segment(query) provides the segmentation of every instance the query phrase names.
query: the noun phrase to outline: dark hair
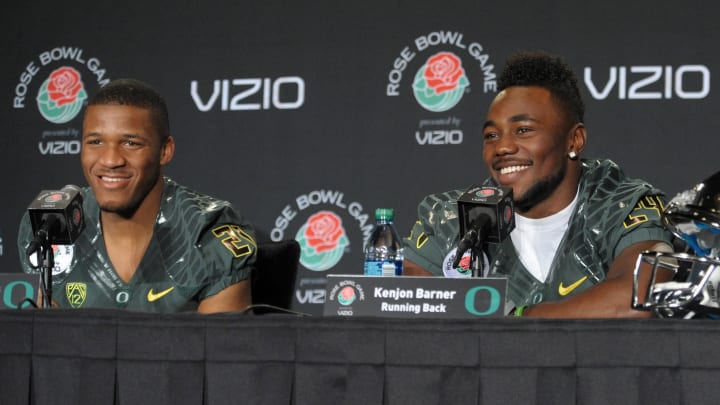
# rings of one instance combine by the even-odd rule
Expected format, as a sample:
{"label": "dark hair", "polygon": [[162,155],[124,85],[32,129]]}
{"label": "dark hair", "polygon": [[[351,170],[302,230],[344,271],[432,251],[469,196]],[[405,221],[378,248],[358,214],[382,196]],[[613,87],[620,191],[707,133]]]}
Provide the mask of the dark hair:
{"label": "dark hair", "polygon": [[150,110],[151,116],[162,141],[166,140],[170,136],[169,117],[167,106],[163,97],[155,90],[147,84],[135,79],[116,79],[100,89],[96,95],[90,100],[89,105],[121,105],[138,107]]}
{"label": "dark hair", "polygon": [[522,51],[513,55],[508,59],[499,79],[498,92],[513,86],[538,86],[547,89],[564,110],[568,119],[572,121],[583,122],[584,118],[584,104],[578,88],[576,76],[566,63],[557,57],[540,51]]}

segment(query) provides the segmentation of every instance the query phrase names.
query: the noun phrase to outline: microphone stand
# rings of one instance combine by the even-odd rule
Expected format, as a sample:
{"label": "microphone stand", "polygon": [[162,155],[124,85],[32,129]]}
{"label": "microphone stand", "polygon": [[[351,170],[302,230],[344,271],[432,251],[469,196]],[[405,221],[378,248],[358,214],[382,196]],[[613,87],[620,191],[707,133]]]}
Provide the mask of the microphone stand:
{"label": "microphone stand", "polygon": [[472,273],[471,277],[476,278],[483,277],[483,249],[478,248],[483,244],[479,240],[476,244],[471,247],[471,267]]}
{"label": "microphone stand", "polygon": [[41,308],[52,308],[52,270],[54,267],[54,254],[47,231],[40,229],[28,248],[28,254],[36,253],[41,273],[41,280],[40,280],[42,295],[42,299]]}
{"label": "microphone stand", "polygon": [[483,248],[485,244],[480,238],[478,232],[471,228],[461,240],[458,244],[455,259],[453,263],[453,267],[457,268],[461,258],[469,249],[471,256],[470,267],[471,273],[471,277],[475,278],[479,277],[483,277],[483,256],[484,250]]}
{"label": "microphone stand", "polygon": [[42,287],[43,293],[42,308],[52,308],[52,271],[54,267],[54,254],[52,247],[48,238],[45,238],[42,249],[43,260],[42,262],[41,271]]}
{"label": "microphone stand", "polygon": [[470,248],[470,261],[472,268],[472,277],[474,278],[478,277],[482,277],[482,250],[478,254],[478,250],[477,245]]}

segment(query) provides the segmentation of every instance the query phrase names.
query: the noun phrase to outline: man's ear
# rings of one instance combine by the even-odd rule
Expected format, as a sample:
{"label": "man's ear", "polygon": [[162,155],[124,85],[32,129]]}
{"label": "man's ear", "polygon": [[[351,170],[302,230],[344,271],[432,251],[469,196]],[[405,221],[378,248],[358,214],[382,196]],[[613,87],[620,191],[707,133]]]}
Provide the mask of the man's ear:
{"label": "man's ear", "polygon": [[161,166],[165,166],[171,161],[174,154],[175,145],[173,136],[169,136],[165,141],[161,148],[161,153],[160,162]]}
{"label": "man's ear", "polygon": [[568,154],[572,152],[578,157],[584,149],[586,144],[587,132],[585,127],[583,123],[577,123],[571,128],[571,132],[569,137]]}

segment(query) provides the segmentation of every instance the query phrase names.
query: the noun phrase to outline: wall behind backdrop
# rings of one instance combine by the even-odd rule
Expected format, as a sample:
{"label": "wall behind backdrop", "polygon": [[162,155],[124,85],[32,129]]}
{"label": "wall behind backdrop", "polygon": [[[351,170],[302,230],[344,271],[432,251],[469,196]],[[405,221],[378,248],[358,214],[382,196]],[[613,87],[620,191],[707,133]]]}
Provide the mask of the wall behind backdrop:
{"label": "wall behind backdrop", "polygon": [[[20,272],[16,242],[18,221],[38,191],[85,183],[78,159],[85,101],[112,78],[130,77],[149,82],[167,98],[177,149],[166,174],[191,188],[231,201],[241,213],[253,220],[264,239],[298,239],[303,247],[294,307],[304,312],[320,313],[327,273],[362,273],[362,242],[372,226],[376,207],[394,207],[398,229],[405,236],[416,218],[416,204],[425,194],[466,187],[488,176],[481,159],[481,130],[487,108],[496,93],[496,80],[507,57],[519,49],[541,49],[564,57],[577,73],[586,103],[589,145],[582,157],[611,157],[631,176],[647,179],[673,196],[716,171],[720,124],[714,117],[718,100],[713,80],[720,63],[716,48],[720,35],[715,13],[720,6],[700,1],[662,4],[649,0],[627,2],[605,1],[597,7],[574,1],[312,1],[154,2],[122,3],[95,0],[75,2],[13,2],[0,5],[0,50],[0,167],[5,191],[0,199],[0,272]],[[423,77],[424,67],[442,60],[458,63],[463,71],[441,96],[432,97],[433,84]],[[51,103],[48,82],[75,75],[81,84],[60,105]],[[341,228],[321,247],[303,234],[307,227],[322,233],[335,223]]]}

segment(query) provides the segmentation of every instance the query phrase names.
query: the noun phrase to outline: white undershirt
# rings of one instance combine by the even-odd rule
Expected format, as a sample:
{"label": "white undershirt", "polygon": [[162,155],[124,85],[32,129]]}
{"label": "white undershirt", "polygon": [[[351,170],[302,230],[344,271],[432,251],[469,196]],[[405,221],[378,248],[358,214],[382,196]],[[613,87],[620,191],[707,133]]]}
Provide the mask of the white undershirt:
{"label": "white undershirt", "polygon": [[557,213],[550,216],[538,219],[532,219],[515,214],[516,227],[511,233],[511,239],[522,263],[534,277],[543,283],[548,276],[551,265],[558,247],[567,229],[570,218],[577,203],[578,192],[575,197],[569,205]]}

